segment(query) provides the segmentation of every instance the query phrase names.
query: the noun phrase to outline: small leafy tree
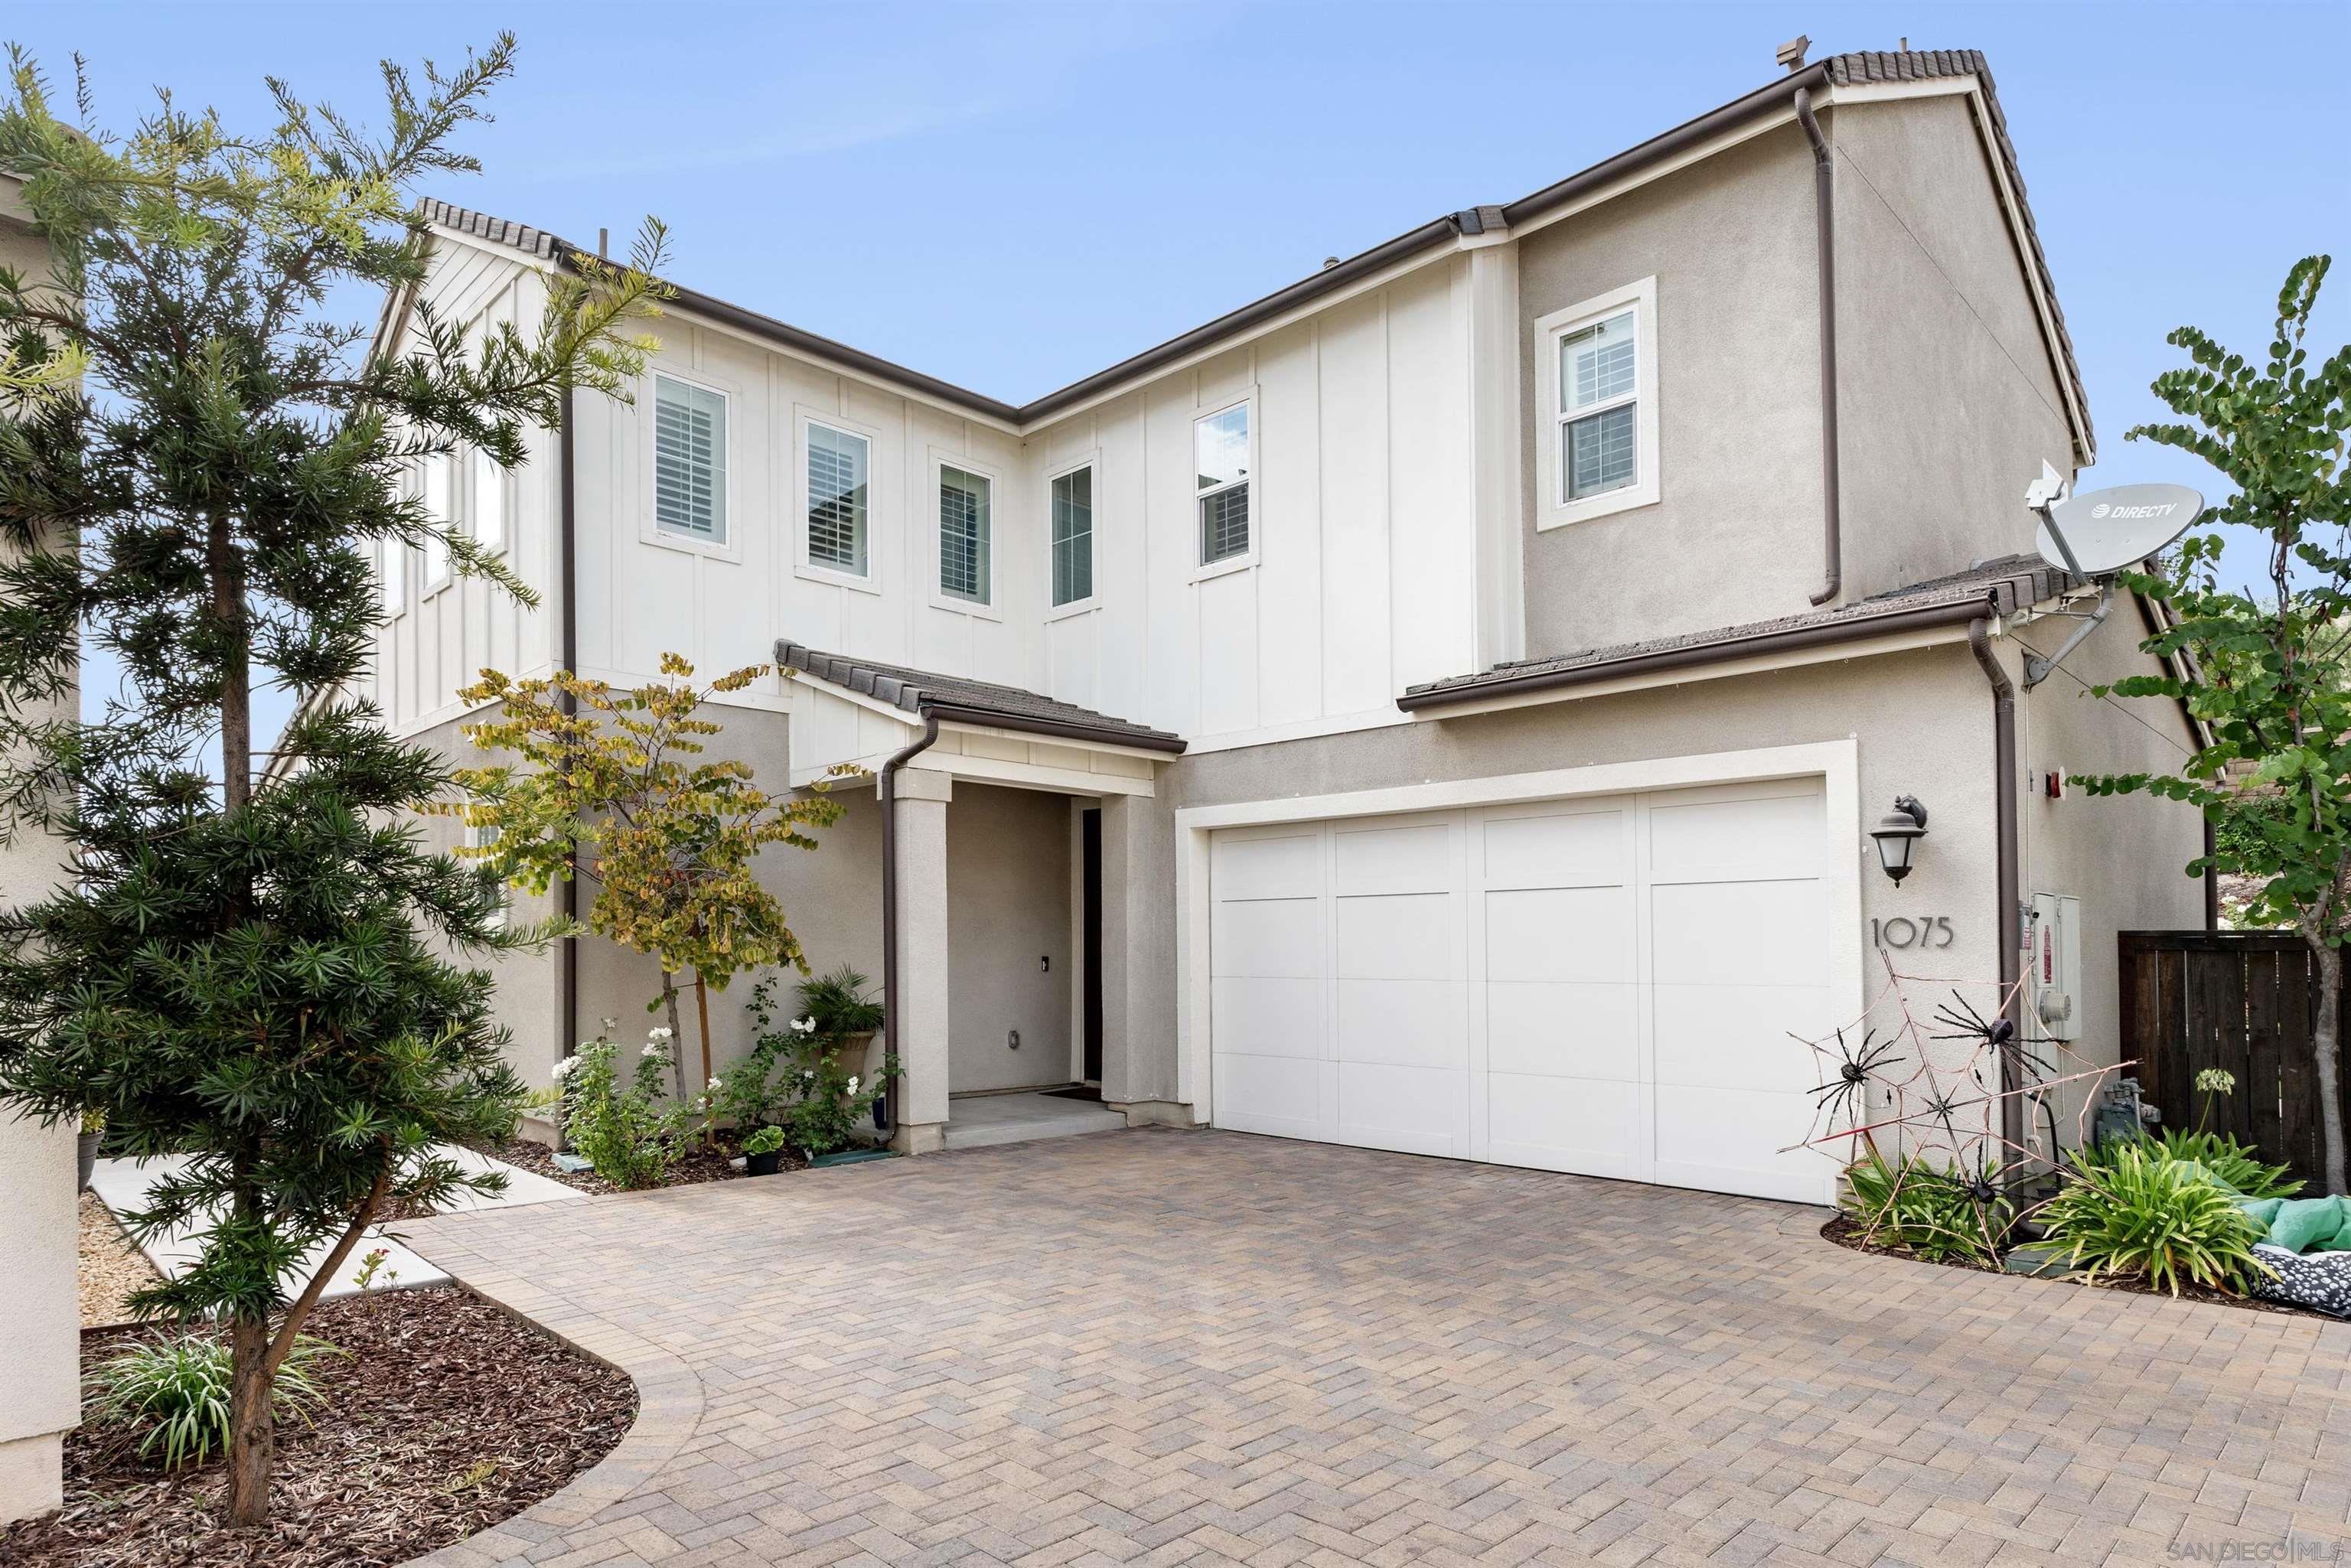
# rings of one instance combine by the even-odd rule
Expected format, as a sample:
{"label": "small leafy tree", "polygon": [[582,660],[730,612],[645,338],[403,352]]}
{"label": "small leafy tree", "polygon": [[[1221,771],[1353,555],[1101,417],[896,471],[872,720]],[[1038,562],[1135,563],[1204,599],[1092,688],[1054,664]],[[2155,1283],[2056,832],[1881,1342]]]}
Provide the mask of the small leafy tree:
{"label": "small leafy tree", "polygon": [[[2342,946],[2351,933],[2351,696],[2341,677],[2351,606],[2351,468],[2346,468],[2346,430],[2351,430],[2351,346],[2314,365],[2303,342],[2330,259],[2321,255],[2293,267],[2278,298],[2275,333],[2265,357],[2248,361],[2191,327],[2178,328],[2167,340],[2188,352],[2192,365],[2162,372],[2152,389],[2182,422],[2143,425],[2126,434],[2199,455],[2235,487],[2208,516],[2261,534],[2268,546],[2268,581],[2262,593],[2220,585],[2221,535],[2188,537],[2168,575],[2123,574],[2126,584],[2167,604],[2169,625],[2140,644],[2147,653],[2186,657],[2174,674],[2129,676],[2101,691],[2183,699],[2211,736],[2174,774],[2127,774],[2079,779],[2095,794],[2144,792],[2191,803],[2231,830],[2186,869],[2245,874],[2262,883],[2247,912],[2251,924],[2293,925],[2311,950],[2320,987],[2313,1033],[2327,1187],[2346,1190],[2346,1135],[2341,1108],[2338,1023],[2344,978]],[[2229,763],[2250,760],[2261,809],[2241,810],[2228,776]]]}
{"label": "small leafy tree", "polygon": [[837,821],[843,808],[822,790],[776,797],[758,787],[750,766],[734,759],[696,760],[723,726],[700,715],[709,695],[742,691],[773,671],[771,665],[745,666],[697,687],[692,664],[678,654],[662,655],[663,679],[624,692],[568,673],[517,683],[493,670],[461,695],[469,704],[501,703],[499,716],[465,727],[477,747],[514,753],[519,762],[463,770],[457,775],[471,799],[437,808],[496,834],[490,845],[469,852],[492,857],[500,874],[537,893],[582,869],[598,885],[586,922],[590,929],[657,959],[663,988],[649,1007],[666,1009],[677,1098],[685,1101],[676,975],[692,969],[699,1019],[703,1080],[712,1077],[707,994],[747,969],[789,964],[805,973],[806,960],[781,904],[757,879],[754,862],[771,844],[813,852],[819,844],[811,831]]}
{"label": "small leafy tree", "polygon": [[[45,80],[20,53],[0,108],[0,152],[55,259],[47,278],[0,271],[0,726],[5,832],[58,834],[69,857],[69,885],[0,916],[0,1097],[46,1121],[99,1117],[123,1153],[192,1156],[154,1186],[140,1228],[196,1227],[204,1243],[193,1268],[134,1299],[140,1311],[230,1324],[227,1514],[238,1525],[266,1518],[274,1448],[273,1386],[298,1361],[307,1315],[389,1200],[431,1204],[488,1183],[427,1152],[437,1143],[506,1135],[522,1093],[488,1010],[489,978],[441,955],[521,946],[533,934],[500,927],[495,879],[421,849],[407,813],[448,786],[429,751],[393,741],[370,704],[336,698],[363,672],[380,608],[368,552],[442,539],[461,570],[502,571],[402,492],[402,475],[427,455],[475,446],[509,467],[524,460],[524,428],[552,423],[566,387],[620,391],[642,368],[645,346],[624,331],[660,291],[645,269],[584,268],[553,280],[536,337],[505,327],[467,343],[422,308],[423,346],[369,349],[370,329],[321,314],[338,287],[404,292],[423,284],[427,259],[408,220],[415,181],[476,167],[448,144],[512,65],[509,37],[450,73],[383,68],[390,123],[375,136],[273,81],[277,126],[250,140],[169,100],[120,140],[91,122],[86,86],[78,125],[56,117]],[[256,678],[279,683],[301,702],[274,783],[256,779],[251,701]],[[53,711],[73,690],[82,632],[119,660],[127,690],[94,725]],[[281,1283],[299,1258],[323,1245],[326,1258],[290,1302]]]}

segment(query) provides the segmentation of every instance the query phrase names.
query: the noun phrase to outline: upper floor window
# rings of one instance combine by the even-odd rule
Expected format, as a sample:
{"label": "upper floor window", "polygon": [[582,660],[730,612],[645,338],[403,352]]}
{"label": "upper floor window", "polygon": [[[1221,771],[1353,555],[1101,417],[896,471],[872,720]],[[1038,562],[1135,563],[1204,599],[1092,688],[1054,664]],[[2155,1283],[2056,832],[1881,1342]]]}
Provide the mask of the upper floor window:
{"label": "upper floor window", "polygon": [[455,460],[447,453],[434,453],[423,459],[422,497],[424,509],[437,531],[427,535],[422,542],[423,584],[427,593],[450,580],[450,554],[444,532],[455,527]]}
{"label": "upper floor window", "polygon": [[726,537],[727,462],[727,398],[723,392],[664,375],[654,376],[654,514],[659,528],[713,544],[725,544]]}
{"label": "upper floor window", "polygon": [[991,603],[991,521],[992,483],[989,478],[942,462],[938,467],[939,591],[947,596],[982,605]]}
{"label": "upper floor window", "polygon": [[381,613],[387,618],[401,615],[406,609],[410,550],[400,538],[388,537],[376,541],[376,559],[380,580]]}
{"label": "upper floor window", "polygon": [[493,551],[503,549],[507,541],[508,475],[485,450],[474,448],[470,456],[470,517],[472,536],[484,549]]}
{"label": "upper floor window", "polygon": [[1196,481],[1199,525],[1199,562],[1204,566],[1247,555],[1251,546],[1250,470],[1252,460],[1251,405],[1244,402],[1195,421]]}
{"label": "upper floor window", "polygon": [[1084,601],[1092,597],[1093,469],[1090,464],[1053,477],[1050,486],[1051,603],[1057,607]]}
{"label": "upper floor window", "polygon": [[863,577],[868,574],[868,516],[870,444],[864,437],[810,421],[807,425],[807,557],[810,564]]}
{"label": "upper floor window", "polygon": [[1538,527],[1547,527],[1653,503],[1657,499],[1654,278],[1541,318],[1538,325],[1542,402],[1552,425],[1541,455],[1545,502]]}

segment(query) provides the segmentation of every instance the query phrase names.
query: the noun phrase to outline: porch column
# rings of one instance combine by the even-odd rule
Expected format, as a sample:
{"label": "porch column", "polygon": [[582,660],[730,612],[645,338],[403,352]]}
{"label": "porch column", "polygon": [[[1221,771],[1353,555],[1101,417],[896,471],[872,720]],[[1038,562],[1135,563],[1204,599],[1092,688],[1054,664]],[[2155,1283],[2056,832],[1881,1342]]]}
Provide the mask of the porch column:
{"label": "porch column", "polygon": [[1193,1125],[1192,1108],[1177,1100],[1176,1006],[1174,867],[1175,840],[1171,809],[1153,797],[1104,796],[1102,802],[1102,957],[1104,1023],[1103,1101],[1126,1113],[1131,1125]]}
{"label": "porch column", "polygon": [[947,774],[909,767],[895,775],[895,852],[897,862],[897,977],[900,995],[892,1002],[899,1038],[887,1043],[898,1057],[902,1076],[894,1093],[893,1146],[908,1155],[940,1151],[948,1113],[950,959],[948,934],[947,810],[953,782]]}
{"label": "porch column", "polygon": [[78,1322],[75,1289],[77,1234],[76,1130],[70,1123],[45,1129],[0,1104],[0,1192],[8,1196],[0,1211],[0,1270],[9,1281],[11,1354],[0,1359],[0,1524],[57,1508],[62,1500],[62,1439],[79,1419],[77,1360]]}

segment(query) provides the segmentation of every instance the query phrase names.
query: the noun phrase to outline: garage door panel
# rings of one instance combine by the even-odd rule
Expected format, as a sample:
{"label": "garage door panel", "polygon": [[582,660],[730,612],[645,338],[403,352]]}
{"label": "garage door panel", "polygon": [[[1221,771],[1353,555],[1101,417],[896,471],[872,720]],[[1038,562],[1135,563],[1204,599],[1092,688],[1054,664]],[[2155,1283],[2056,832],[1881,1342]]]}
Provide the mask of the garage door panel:
{"label": "garage door panel", "polygon": [[1489,892],[1486,894],[1485,974],[1489,981],[1617,981],[1630,976],[1633,953],[1633,903],[1629,888],[1552,888]]}
{"label": "garage door panel", "polygon": [[1323,987],[1319,977],[1296,978],[1230,977],[1215,980],[1212,990],[1214,1037],[1219,1050],[1247,1054],[1320,1060],[1323,1057]]}
{"label": "garage door panel", "polygon": [[1460,1071],[1466,1067],[1466,998],[1457,981],[1341,979],[1336,986],[1336,1060],[1347,1062],[1365,1062]]}
{"label": "garage door panel", "polygon": [[1217,1124],[1243,1131],[1306,1138],[1321,1137],[1323,1062],[1218,1051],[1214,1058],[1214,1087]]}
{"label": "garage door panel", "polygon": [[1450,888],[1458,876],[1458,860],[1455,843],[1456,824],[1447,821],[1405,827],[1338,831],[1333,833],[1332,891],[1340,896],[1371,894],[1440,892]]}
{"label": "garage door panel", "polygon": [[1466,1113],[1466,1082],[1460,1071],[1344,1061],[1338,1066],[1338,1135],[1343,1142],[1406,1152],[1444,1155],[1467,1154],[1457,1134]]}
{"label": "garage door panel", "polygon": [[1818,880],[1660,885],[1652,888],[1652,976],[1656,982],[1711,985],[1821,985],[1826,980],[1825,894]]}
{"label": "garage door panel", "polygon": [[1335,901],[1337,976],[1343,978],[1389,978],[1443,979],[1453,977],[1458,919],[1454,897],[1448,892],[1351,896]]}
{"label": "garage door panel", "polygon": [[1489,982],[1486,988],[1486,1040],[1489,1072],[1635,1082],[1639,1075],[1638,991],[1630,981],[1587,983]]}
{"label": "garage door panel", "polygon": [[1503,1163],[1616,1178],[1638,1176],[1639,1086],[1631,1082],[1608,1082],[1495,1072],[1488,1076],[1486,1156]]}
{"label": "garage door panel", "polygon": [[1810,1121],[1810,1098],[1802,1093],[1762,1093],[1722,1088],[1659,1085],[1656,1093],[1656,1181],[1667,1184],[1818,1203],[1825,1200],[1830,1168],[1815,1150],[1781,1148],[1802,1136]]}
{"label": "garage door panel", "polygon": [[1820,987],[1660,986],[1655,990],[1656,1077],[1660,1083],[1703,1084],[1761,1091],[1783,1091],[1817,1082],[1816,1056],[1803,1041],[1824,1035],[1833,1026],[1828,991]]}
{"label": "garage door panel", "polygon": [[1811,790],[1778,796],[1683,799],[1653,802],[1648,812],[1649,839],[1648,869],[1655,878],[1675,880],[1816,875],[1824,820],[1824,799],[1818,790]]}
{"label": "garage door panel", "polygon": [[1217,925],[1212,936],[1212,976],[1218,977],[1314,978],[1320,977],[1323,966],[1322,904],[1315,899],[1285,899],[1220,904],[1216,915]]}
{"label": "garage door panel", "polygon": [[1486,817],[1479,825],[1483,877],[1488,888],[1587,886],[1626,882],[1628,852],[1625,809],[1614,809],[1514,817]]}
{"label": "garage door panel", "polygon": [[1281,836],[1216,840],[1211,875],[1217,898],[1231,901],[1272,898],[1319,898],[1323,888],[1322,840],[1320,831]]}

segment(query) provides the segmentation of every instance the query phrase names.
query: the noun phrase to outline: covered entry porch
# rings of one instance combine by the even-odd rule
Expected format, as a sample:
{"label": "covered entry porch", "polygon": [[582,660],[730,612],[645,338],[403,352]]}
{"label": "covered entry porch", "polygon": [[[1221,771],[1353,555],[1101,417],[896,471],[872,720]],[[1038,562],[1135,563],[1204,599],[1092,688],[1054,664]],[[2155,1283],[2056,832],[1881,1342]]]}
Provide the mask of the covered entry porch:
{"label": "covered entry porch", "polygon": [[889,1016],[873,1057],[894,1051],[902,1075],[891,1103],[892,1145],[906,1154],[1097,1130],[1167,1118],[1170,1108],[1131,1092],[1124,980],[1148,962],[1137,902],[1152,879],[1128,874],[1162,765],[1183,751],[1181,738],[1017,688],[841,657],[783,641],[776,660],[788,672],[792,785],[852,778],[834,789],[873,789],[882,820],[883,992]]}

